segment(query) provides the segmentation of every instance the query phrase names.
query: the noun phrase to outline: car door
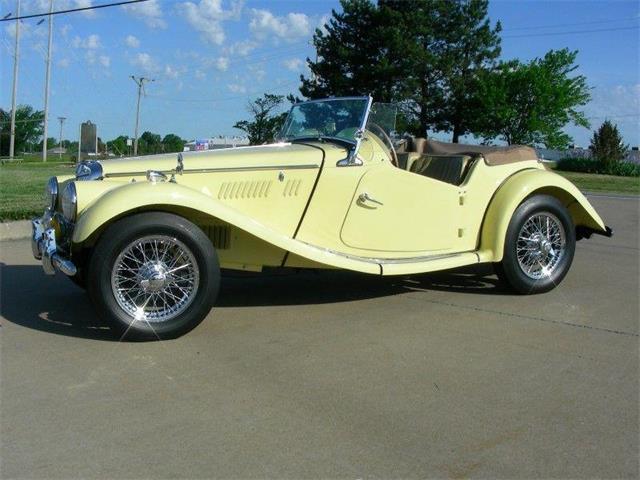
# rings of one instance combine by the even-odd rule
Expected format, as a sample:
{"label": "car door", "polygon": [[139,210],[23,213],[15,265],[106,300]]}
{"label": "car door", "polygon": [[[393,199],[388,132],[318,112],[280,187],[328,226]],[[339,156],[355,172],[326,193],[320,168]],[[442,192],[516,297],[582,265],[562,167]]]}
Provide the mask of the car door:
{"label": "car door", "polygon": [[460,211],[460,190],[457,186],[393,167],[388,164],[382,164],[376,168],[369,169],[359,181],[341,230],[341,240],[348,247],[375,252],[415,252],[456,250],[458,244]]}

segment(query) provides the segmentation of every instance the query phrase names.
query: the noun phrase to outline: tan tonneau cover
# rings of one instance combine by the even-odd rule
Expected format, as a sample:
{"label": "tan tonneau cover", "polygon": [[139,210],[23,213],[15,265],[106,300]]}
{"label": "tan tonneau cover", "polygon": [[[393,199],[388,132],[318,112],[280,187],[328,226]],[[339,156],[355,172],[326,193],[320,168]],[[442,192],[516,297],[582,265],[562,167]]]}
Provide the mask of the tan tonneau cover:
{"label": "tan tonneau cover", "polygon": [[537,155],[535,149],[531,147],[516,145],[500,147],[499,146],[471,145],[448,143],[428,139],[424,148],[424,153],[435,155],[467,155],[472,156],[482,155],[488,165],[502,165],[522,161],[537,160]]}

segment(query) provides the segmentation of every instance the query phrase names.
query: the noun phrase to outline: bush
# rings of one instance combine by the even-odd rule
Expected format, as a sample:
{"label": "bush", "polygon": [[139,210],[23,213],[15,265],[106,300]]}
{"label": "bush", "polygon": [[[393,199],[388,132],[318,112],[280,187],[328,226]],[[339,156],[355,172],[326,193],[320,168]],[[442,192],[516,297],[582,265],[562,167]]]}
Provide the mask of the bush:
{"label": "bush", "polygon": [[640,165],[628,162],[603,162],[581,157],[566,158],[557,162],[557,170],[582,173],[594,173],[630,177],[636,177],[640,176]]}

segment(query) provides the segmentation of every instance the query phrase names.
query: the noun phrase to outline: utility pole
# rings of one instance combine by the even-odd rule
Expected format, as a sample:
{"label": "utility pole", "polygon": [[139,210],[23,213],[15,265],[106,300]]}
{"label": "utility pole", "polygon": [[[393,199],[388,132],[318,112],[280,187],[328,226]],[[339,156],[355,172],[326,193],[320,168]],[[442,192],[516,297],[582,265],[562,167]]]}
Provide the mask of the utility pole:
{"label": "utility pole", "polygon": [[[16,20],[15,39],[14,61],[13,78],[13,84],[12,101],[11,114],[10,137],[9,156],[11,160],[14,158],[15,138],[15,128],[16,106],[17,89],[18,75],[19,53],[20,19]],[[20,7],[21,1],[17,0],[17,12],[16,17],[20,18]]]}
{"label": "utility pole", "polygon": [[62,140],[63,124],[66,119],[66,117],[58,117],[59,122],[60,120],[60,125],[59,144],[59,157],[61,160],[62,152]]}
{"label": "utility pole", "polygon": [[44,120],[43,143],[42,159],[45,163],[47,160],[47,147],[48,125],[48,116],[49,112],[48,108],[50,77],[52,46],[53,10],[53,0],[50,0],[48,35],[48,48],[46,62],[45,96],[44,99]]}
{"label": "utility pole", "polygon": [[133,155],[137,157],[138,149],[138,134],[139,122],[140,106],[141,96],[144,92],[144,82],[152,82],[156,80],[143,77],[136,78],[135,76],[131,75],[130,78],[135,82],[138,87],[137,96],[136,119],[135,123],[134,142],[134,150]]}

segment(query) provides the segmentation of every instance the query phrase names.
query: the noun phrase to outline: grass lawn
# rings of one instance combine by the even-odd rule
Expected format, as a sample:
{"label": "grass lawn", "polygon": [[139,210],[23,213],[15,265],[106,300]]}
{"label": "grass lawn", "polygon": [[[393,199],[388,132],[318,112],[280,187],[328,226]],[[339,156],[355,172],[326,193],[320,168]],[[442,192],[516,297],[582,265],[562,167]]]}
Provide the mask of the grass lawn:
{"label": "grass lawn", "polygon": [[585,173],[567,172],[556,170],[554,171],[566,178],[575,184],[579,189],[583,191],[616,193],[623,194],[640,194],[640,177],[626,177],[606,175]]}
{"label": "grass lawn", "polygon": [[44,209],[44,191],[48,178],[55,175],[68,175],[74,173],[74,167],[69,164],[24,162],[0,165],[0,221],[6,221],[24,219],[28,219],[34,216],[42,214]]}

